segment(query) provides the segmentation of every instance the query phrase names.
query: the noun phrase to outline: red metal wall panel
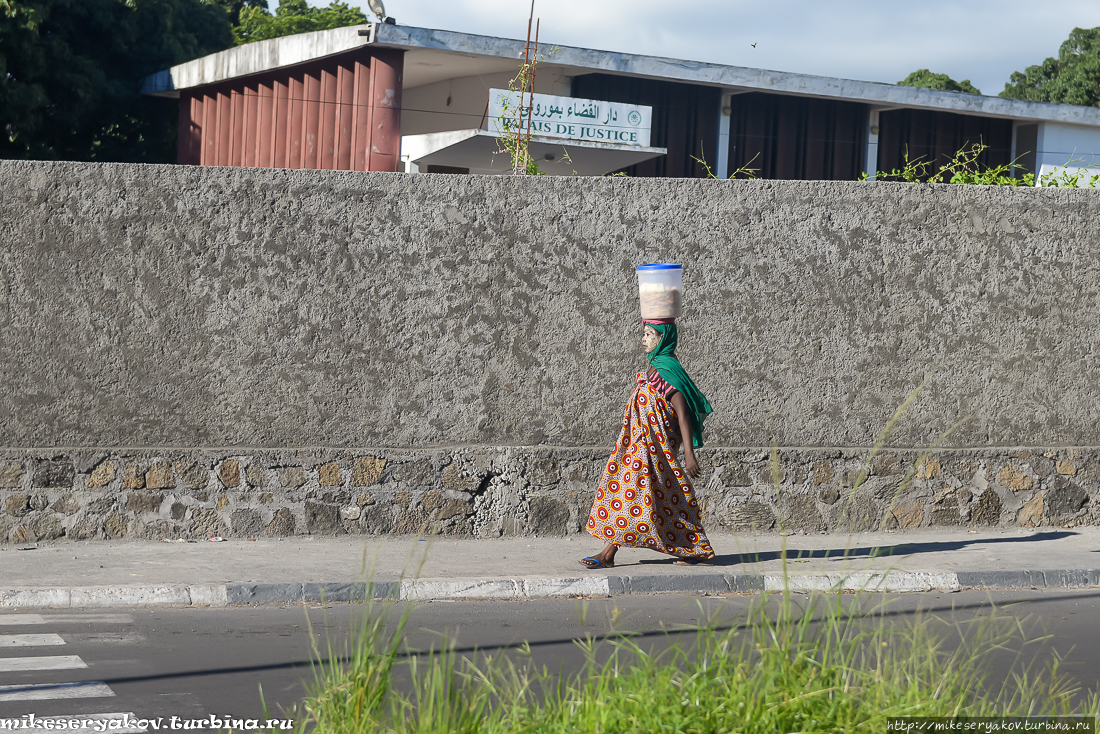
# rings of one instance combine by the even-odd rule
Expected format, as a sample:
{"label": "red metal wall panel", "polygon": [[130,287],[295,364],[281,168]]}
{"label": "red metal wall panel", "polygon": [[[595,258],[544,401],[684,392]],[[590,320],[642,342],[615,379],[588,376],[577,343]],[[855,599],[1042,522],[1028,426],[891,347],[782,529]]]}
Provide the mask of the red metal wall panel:
{"label": "red metal wall panel", "polygon": [[231,89],[230,98],[230,119],[229,156],[228,165],[240,167],[242,163],[242,149],[244,113],[243,87]]}
{"label": "red metal wall panel", "polygon": [[271,161],[270,166],[275,167],[286,167],[286,147],[289,117],[288,94],[287,82],[275,80],[272,87],[273,98],[272,102]]}
{"label": "red metal wall panel", "polygon": [[261,83],[257,86],[259,95],[257,118],[258,134],[257,166],[269,168],[273,166],[273,153],[274,101],[273,90],[271,82]]}
{"label": "red metal wall panel", "polygon": [[203,118],[200,157],[199,165],[213,165],[216,151],[217,113],[217,100],[215,95],[208,91],[203,96]]}
{"label": "red metal wall panel", "polygon": [[259,132],[258,115],[258,91],[256,86],[245,86],[242,92],[242,104],[243,112],[241,128],[241,165],[247,167],[257,167],[258,136]]}
{"label": "red metal wall panel", "polygon": [[303,102],[303,115],[304,123],[301,168],[312,169],[320,168],[319,143],[319,133],[321,90],[319,71],[315,70],[306,72],[303,80],[305,92]]}
{"label": "red metal wall panel", "polygon": [[367,153],[370,136],[370,75],[369,58],[357,58],[354,63],[354,93],[353,104],[355,112],[352,128],[352,152],[351,169],[358,171],[367,171]]}
{"label": "red metal wall panel", "polygon": [[373,50],[370,68],[370,137],[367,143],[367,171],[397,171],[400,157],[400,120],[403,78],[403,51],[388,49]]}
{"label": "red metal wall panel", "polygon": [[321,126],[319,136],[319,141],[321,152],[320,168],[327,170],[335,170],[334,157],[336,121],[336,111],[338,104],[338,94],[337,77],[334,69],[324,68],[321,72],[322,95],[321,100]]}
{"label": "red metal wall panel", "polygon": [[204,109],[203,146],[201,165],[216,165],[219,135],[220,134],[218,126],[219,105],[216,90],[210,89],[205,92],[204,99]]}
{"label": "red metal wall panel", "polygon": [[404,52],[387,49],[361,49],[331,59],[182,92],[179,117],[178,162],[205,165],[304,168],[316,169],[396,171],[399,163],[401,95]]}
{"label": "red metal wall panel", "polygon": [[215,158],[212,165],[226,166],[230,164],[231,111],[231,96],[228,90],[217,90],[217,106],[216,133],[217,137]]}
{"label": "red metal wall panel", "polygon": [[354,69],[343,63],[338,69],[337,75],[338,95],[339,103],[336,108],[335,152],[334,162],[336,170],[351,170],[351,141],[355,110]]}
{"label": "red metal wall panel", "polygon": [[301,168],[304,113],[304,89],[303,78],[300,74],[290,79],[288,87],[288,122],[289,128],[288,135],[286,167],[294,169]]}
{"label": "red metal wall panel", "polygon": [[181,94],[179,109],[179,128],[177,157],[180,164],[196,165],[199,163],[199,154],[201,150],[202,120],[202,96],[191,93]]}

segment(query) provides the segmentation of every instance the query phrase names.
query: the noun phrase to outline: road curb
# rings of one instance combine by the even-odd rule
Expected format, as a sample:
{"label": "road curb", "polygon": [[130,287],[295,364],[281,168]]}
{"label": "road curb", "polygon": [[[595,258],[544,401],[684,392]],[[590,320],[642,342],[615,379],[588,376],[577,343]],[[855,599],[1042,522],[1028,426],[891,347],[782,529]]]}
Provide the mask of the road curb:
{"label": "road curb", "polygon": [[918,592],[933,590],[1035,588],[1083,588],[1100,586],[1100,570],[1065,569],[1049,570],[929,572],[873,572],[776,574],[698,574],[512,578],[508,579],[423,579],[367,583],[342,582],[320,583],[234,583],[219,585],[167,585],[0,589],[0,608],[61,608],[162,605],[202,607],[279,604],[328,601],[345,602],[372,599],[394,599],[416,601],[451,599],[527,599],[561,597],[587,597],[661,593],[744,593],[789,590],[799,592],[836,590],[851,591]]}

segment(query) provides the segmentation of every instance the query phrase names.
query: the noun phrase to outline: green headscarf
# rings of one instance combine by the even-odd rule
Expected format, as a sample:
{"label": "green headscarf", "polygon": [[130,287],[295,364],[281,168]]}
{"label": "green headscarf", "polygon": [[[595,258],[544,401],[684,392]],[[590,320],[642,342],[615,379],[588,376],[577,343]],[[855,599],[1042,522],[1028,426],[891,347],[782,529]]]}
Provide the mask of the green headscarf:
{"label": "green headscarf", "polygon": [[704,419],[712,412],[712,408],[706,398],[693,382],[674,355],[678,341],[677,325],[673,324],[646,324],[657,331],[662,337],[656,348],[647,355],[647,360],[658,372],[661,377],[683,395],[688,406],[692,429],[692,444],[696,449],[703,446],[702,432]]}

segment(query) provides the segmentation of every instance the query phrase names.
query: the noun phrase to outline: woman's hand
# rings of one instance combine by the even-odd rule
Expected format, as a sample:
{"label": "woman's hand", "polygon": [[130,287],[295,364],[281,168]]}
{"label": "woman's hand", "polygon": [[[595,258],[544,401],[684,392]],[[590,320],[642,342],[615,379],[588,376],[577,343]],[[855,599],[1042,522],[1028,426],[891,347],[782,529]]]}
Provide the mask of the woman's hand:
{"label": "woman's hand", "polygon": [[690,451],[686,453],[685,462],[685,467],[688,474],[692,479],[697,478],[701,472],[699,465],[694,455],[694,453]]}
{"label": "woman's hand", "polygon": [[685,398],[678,392],[674,392],[670,398],[675,413],[681,430],[685,457],[685,468],[689,476],[694,479],[700,475],[700,468],[694,454],[692,438],[692,427]]}

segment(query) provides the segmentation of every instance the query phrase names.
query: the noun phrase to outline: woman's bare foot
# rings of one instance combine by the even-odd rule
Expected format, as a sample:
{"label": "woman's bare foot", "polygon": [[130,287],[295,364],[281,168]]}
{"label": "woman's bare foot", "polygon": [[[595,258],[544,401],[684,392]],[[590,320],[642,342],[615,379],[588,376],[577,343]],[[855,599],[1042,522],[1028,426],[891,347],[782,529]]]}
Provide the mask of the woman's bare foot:
{"label": "woman's bare foot", "polygon": [[703,556],[694,556],[681,558],[675,561],[675,565],[679,565],[692,566],[712,561],[716,557],[714,553]]}

